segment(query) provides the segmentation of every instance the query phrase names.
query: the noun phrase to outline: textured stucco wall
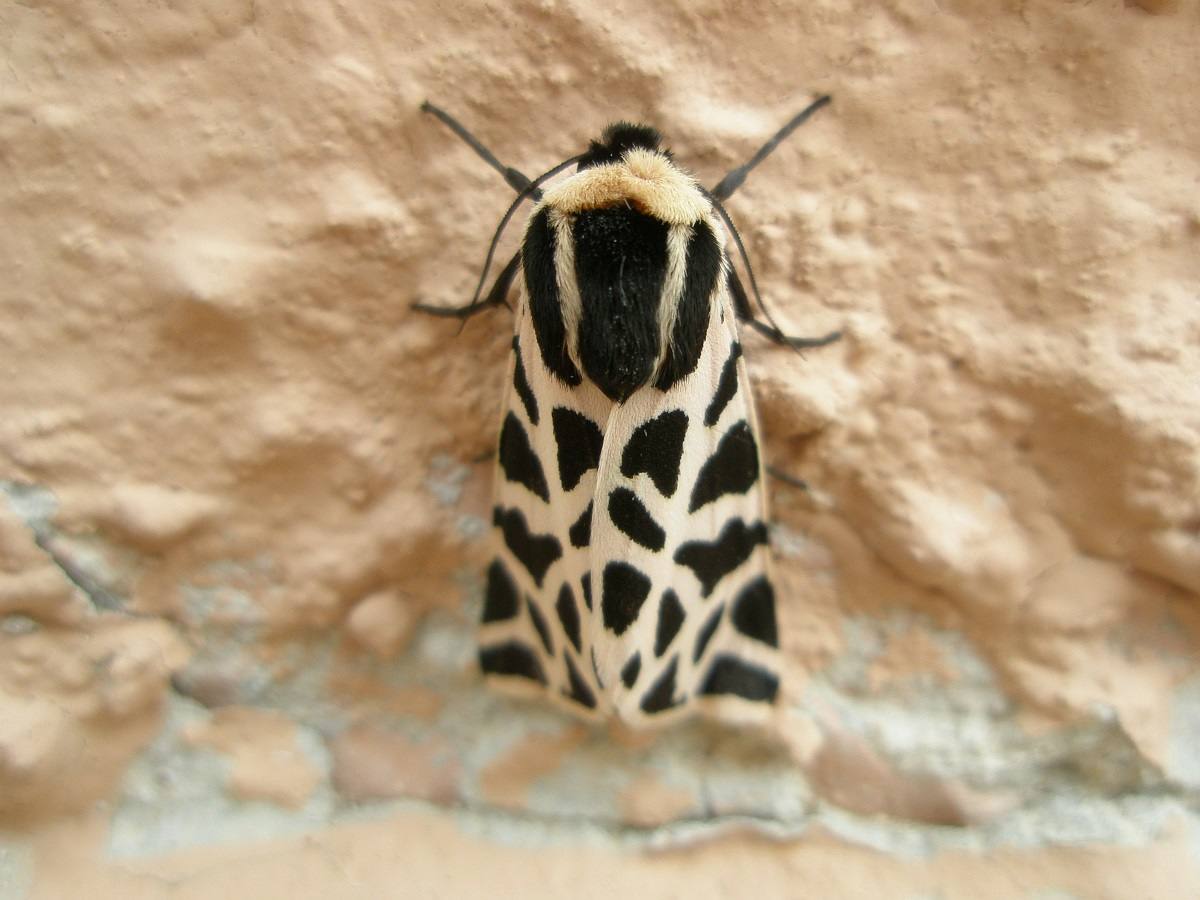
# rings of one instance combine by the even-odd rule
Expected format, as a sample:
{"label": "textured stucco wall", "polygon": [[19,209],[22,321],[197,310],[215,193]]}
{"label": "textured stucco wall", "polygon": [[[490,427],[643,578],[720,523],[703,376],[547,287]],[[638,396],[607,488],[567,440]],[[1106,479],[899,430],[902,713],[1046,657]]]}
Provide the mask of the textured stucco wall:
{"label": "textured stucco wall", "polygon": [[[1200,895],[1200,89],[1200,6],[1195,1],[807,3],[511,4],[116,2],[0,6],[0,368],[0,828],[0,895],[64,896],[63,857],[84,882],[152,898],[163,884],[209,896],[205,865],[262,879],[258,896],[284,889],[237,854],[263,838],[308,878],[285,896],[327,896],[347,865],[386,884],[387,861],[366,864],[349,848],[396,837],[396,855],[473,856],[485,874],[541,859],[555,878],[612,868],[608,856],[748,829],[796,841],[767,850],[741,839],[705,842],[676,868],[643,873],[711,896],[755,870],[768,894],[840,864],[838,881],[954,896],[1115,896]],[[547,710],[485,694],[472,667],[493,444],[511,320],[496,312],[457,326],[412,315],[410,302],[462,303],[510,189],[418,106],[427,97],[459,115],[507,162],[533,173],[577,152],[611,118],[653,121],[684,163],[710,185],[819,90],[836,100],[761,167],[730,204],[775,314],[795,333],[846,329],[842,343],[801,358],[746,336],[770,460],[811,487],[772,486],[788,696],[771,728],[753,733],[692,724],[654,736],[586,728]],[[447,825],[348,823],[397,801],[453,808],[469,840]]]}

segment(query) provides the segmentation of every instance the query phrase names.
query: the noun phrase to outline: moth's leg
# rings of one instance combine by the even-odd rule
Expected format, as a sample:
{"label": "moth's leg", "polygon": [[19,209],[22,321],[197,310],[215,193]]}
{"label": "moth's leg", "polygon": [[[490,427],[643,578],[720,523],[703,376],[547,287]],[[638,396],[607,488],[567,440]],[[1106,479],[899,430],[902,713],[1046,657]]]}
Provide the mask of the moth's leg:
{"label": "moth's leg", "polygon": [[793,118],[759,149],[747,163],[732,170],[711,190],[710,194],[719,201],[727,200],[742,184],[751,170],[759,164],[784,140],[797,128],[822,107],[830,103],[832,99],[828,94],[819,97]]}
{"label": "moth's leg", "polygon": [[481,300],[458,307],[441,307],[418,303],[412,305],[412,309],[434,316],[446,318],[456,318],[465,321],[476,314],[492,307],[501,306],[508,306],[506,299],[516,274],[519,270],[521,255],[519,251],[498,275],[488,294]]}
{"label": "moth's leg", "polygon": [[746,320],[748,325],[774,343],[796,349],[809,349],[823,347],[838,341],[842,336],[841,330],[831,332],[819,337],[813,338],[794,336],[784,334],[777,328],[754,319]]}
{"label": "moth's leg", "polygon": [[453,117],[428,101],[424,101],[421,107],[422,111],[433,115],[445,124],[461,139],[466,143],[486,162],[503,176],[508,184],[520,193],[531,187],[532,181],[522,173],[514,168],[501,163],[490,150]]}
{"label": "moth's leg", "polygon": [[754,318],[748,296],[735,270],[731,268],[729,272],[729,287],[734,308],[739,319],[774,343],[798,349],[807,349],[825,346],[839,340],[842,335],[841,331],[834,331],[820,337],[812,338],[785,335],[777,327],[762,322]]}
{"label": "moth's leg", "polygon": [[770,465],[764,466],[768,475],[788,485],[807,492],[809,489],[807,482],[780,469]]}
{"label": "moth's leg", "polygon": [[753,311],[747,294],[738,274],[730,263],[728,274],[728,286],[737,317],[741,321],[753,321]]}

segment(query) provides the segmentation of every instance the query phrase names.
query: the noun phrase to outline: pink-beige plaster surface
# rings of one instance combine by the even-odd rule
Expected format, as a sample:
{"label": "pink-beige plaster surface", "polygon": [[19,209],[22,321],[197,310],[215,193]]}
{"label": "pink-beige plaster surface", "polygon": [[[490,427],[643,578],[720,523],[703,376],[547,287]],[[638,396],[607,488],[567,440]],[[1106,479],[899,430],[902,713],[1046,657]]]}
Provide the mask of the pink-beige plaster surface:
{"label": "pink-beige plaster surface", "polygon": [[[450,896],[533,878],[532,894],[589,896],[607,878],[651,895],[736,896],[749,880],[766,896],[1049,897],[1200,896],[1200,115],[1200,5],[1195,1],[580,4],[143,2],[8,4],[0,9],[0,482],[0,897],[379,896],[408,885]],[[663,130],[679,161],[711,185],[819,91],[836,99],[761,166],[730,204],[773,312],[792,333],[846,332],[840,344],[800,356],[745,337],[770,462],[810,486],[772,485],[787,696],[766,732],[649,734],[585,727],[535,707],[486,697],[473,669],[470,638],[485,560],[490,468],[511,319],[497,311],[458,327],[412,314],[411,302],[463,303],[511,190],[418,105],[428,97],[459,116],[507,163],[534,174],[573,154],[613,118],[645,119]]]}

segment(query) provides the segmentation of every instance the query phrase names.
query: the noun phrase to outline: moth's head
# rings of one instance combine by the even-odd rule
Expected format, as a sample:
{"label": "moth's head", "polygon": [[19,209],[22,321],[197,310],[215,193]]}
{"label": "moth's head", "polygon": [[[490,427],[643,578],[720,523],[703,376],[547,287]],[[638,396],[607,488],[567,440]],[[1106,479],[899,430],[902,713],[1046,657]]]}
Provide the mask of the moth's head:
{"label": "moth's head", "polygon": [[659,132],[650,126],[621,121],[609,125],[603,132],[599,140],[592,140],[588,150],[578,163],[577,171],[606,163],[614,163],[620,161],[628,151],[637,148],[654,152],[661,152],[669,161],[671,157],[670,152],[661,148],[662,138]]}
{"label": "moth's head", "polygon": [[669,150],[663,148],[661,135],[653,127],[621,121],[608,126],[599,139],[591,142],[587,151],[580,157],[575,174],[545,190],[542,204],[569,215],[585,211],[623,206],[643,212],[669,224],[692,225],[704,218],[712,207],[694,178],[675,163]]}

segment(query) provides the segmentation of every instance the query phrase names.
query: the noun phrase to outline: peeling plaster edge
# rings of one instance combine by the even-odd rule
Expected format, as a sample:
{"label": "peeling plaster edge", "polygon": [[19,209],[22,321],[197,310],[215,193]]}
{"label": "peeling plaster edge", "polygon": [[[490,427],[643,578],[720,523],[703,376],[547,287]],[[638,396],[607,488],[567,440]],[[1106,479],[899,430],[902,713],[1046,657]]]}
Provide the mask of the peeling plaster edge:
{"label": "peeling plaster edge", "polygon": [[50,521],[57,509],[57,500],[51,490],[35,484],[7,481],[0,481],[0,491],[7,499],[11,510],[30,530],[35,544],[45,553],[51,563],[59,569],[68,580],[87,596],[96,609],[139,617],[144,616],[127,611],[124,601],[107,589],[94,577],[70,560],[58,545],[57,531]]}
{"label": "peeling plaster edge", "polygon": [[[677,820],[667,825],[644,827],[613,820],[529,812],[475,804],[441,804],[410,797],[341,808],[319,827],[298,829],[299,834],[314,834],[325,828],[344,824],[378,822],[400,815],[421,815],[452,819],[465,835],[513,847],[559,847],[576,846],[615,847],[630,851],[661,852],[699,845],[738,835],[751,835],[782,843],[793,842],[813,832],[825,833],[846,843],[909,860],[925,859],[942,852],[975,852],[1109,846],[1145,846],[1159,839],[1172,822],[1184,821],[1200,835],[1200,805],[1183,803],[1171,798],[1134,796],[1106,801],[1107,812],[1126,825],[1124,835],[1111,832],[1055,838],[1033,829],[1015,828],[1011,816],[986,826],[970,827],[926,825],[859,816],[829,805],[819,805],[811,815],[792,821],[747,814]],[[111,857],[128,859],[157,855],[123,852]],[[1038,810],[1025,810],[1026,815],[1045,814]],[[264,842],[276,836],[263,834]]]}

